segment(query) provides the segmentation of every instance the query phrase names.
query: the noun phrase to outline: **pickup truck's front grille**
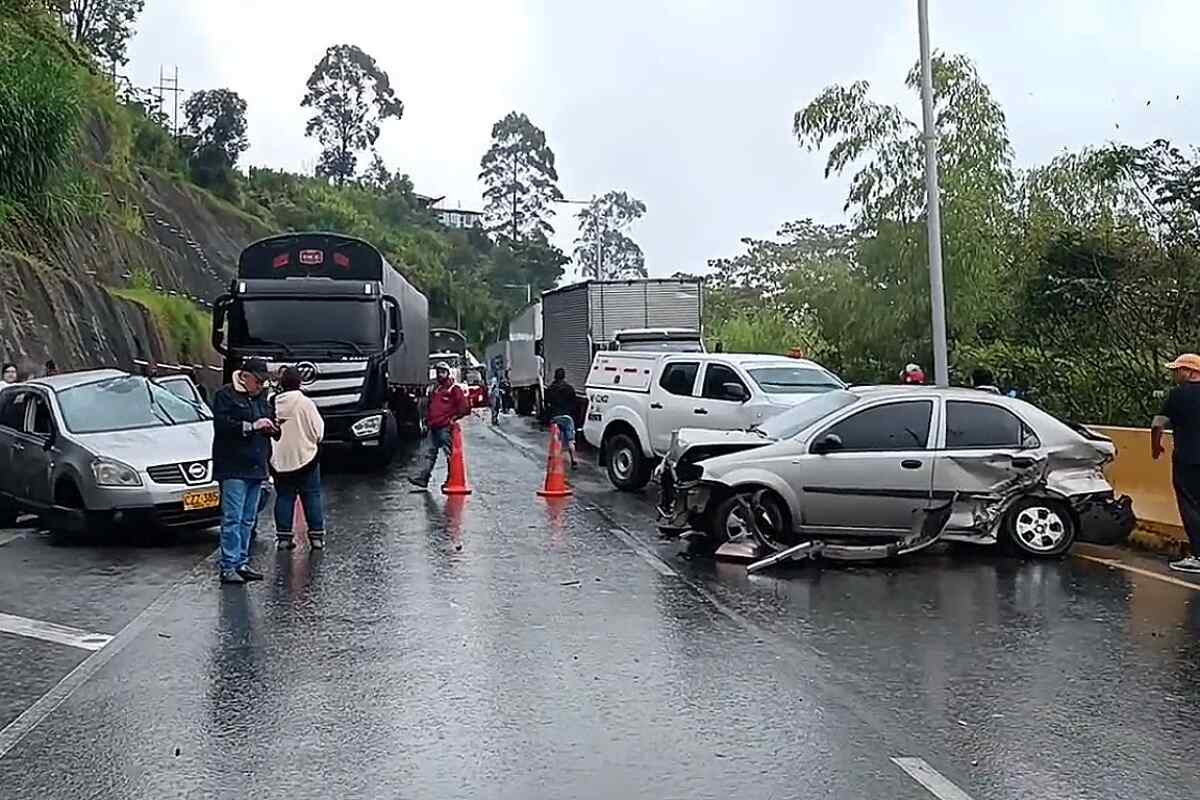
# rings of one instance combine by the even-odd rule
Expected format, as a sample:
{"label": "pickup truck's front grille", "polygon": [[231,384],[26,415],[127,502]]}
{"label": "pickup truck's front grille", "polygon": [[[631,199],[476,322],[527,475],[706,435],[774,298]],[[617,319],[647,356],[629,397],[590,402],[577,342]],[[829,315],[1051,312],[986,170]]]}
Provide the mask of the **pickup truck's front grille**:
{"label": "pickup truck's front grille", "polygon": [[147,471],[151,479],[157,483],[164,484],[185,484],[185,479],[184,474],[179,464],[168,464],[149,467]]}

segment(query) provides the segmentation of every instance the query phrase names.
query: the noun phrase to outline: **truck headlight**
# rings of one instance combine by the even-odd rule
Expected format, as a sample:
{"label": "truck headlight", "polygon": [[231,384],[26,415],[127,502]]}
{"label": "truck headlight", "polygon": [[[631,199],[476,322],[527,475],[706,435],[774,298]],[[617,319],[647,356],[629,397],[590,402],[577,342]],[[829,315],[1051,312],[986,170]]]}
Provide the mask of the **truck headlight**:
{"label": "truck headlight", "polygon": [[383,425],[383,415],[373,415],[362,419],[354,423],[351,427],[351,431],[357,438],[364,438],[378,435],[382,429]]}
{"label": "truck headlight", "polygon": [[143,486],[142,481],[137,471],[128,465],[118,461],[106,459],[95,459],[91,465],[95,482],[98,486],[107,487],[130,487]]}

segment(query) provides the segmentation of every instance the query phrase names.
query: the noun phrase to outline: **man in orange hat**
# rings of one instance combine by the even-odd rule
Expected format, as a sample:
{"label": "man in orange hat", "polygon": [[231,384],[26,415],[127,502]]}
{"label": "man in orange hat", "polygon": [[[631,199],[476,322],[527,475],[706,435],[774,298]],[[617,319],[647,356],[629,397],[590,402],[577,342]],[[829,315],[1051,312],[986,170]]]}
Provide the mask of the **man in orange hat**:
{"label": "man in orange hat", "polygon": [[1190,544],[1190,555],[1169,565],[1172,570],[1200,574],[1200,355],[1188,353],[1179,356],[1168,365],[1176,385],[1167,395],[1162,411],[1152,422],[1151,438],[1152,456],[1156,461],[1164,451],[1162,439],[1163,431],[1170,426],[1173,432],[1173,483],[1182,522]]}

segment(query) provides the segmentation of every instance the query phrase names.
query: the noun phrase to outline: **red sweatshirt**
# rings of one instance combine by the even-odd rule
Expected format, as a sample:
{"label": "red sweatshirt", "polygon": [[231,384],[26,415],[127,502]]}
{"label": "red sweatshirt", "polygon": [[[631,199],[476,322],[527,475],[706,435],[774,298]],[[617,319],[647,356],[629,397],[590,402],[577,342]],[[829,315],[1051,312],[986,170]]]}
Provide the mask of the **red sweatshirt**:
{"label": "red sweatshirt", "polygon": [[430,397],[428,406],[427,419],[430,428],[446,428],[458,419],[467,416],[470,412],[468,400],[460,386],[452,382],[446,388],[440,384],[436,385]]}

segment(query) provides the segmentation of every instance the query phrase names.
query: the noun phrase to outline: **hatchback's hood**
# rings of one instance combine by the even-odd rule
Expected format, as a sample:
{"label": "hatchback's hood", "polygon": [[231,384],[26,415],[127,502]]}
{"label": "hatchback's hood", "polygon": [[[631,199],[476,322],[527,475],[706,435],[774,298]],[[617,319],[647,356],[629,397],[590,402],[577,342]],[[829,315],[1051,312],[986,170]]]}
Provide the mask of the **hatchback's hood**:
{"label": "hatchback's hood", "polygon": [[669,462],[676,463],[683,459],[694,462],[702,459],[774,444],[774,440],[756,432],[737,430],[732,431],[697,428],[681,428],[673,434],[671,444],[666,457]]}
{"label": "hatchback's hood", "polygon": [[213,429],[211,421],[206,421],[134,430],[72,435],[73,439],[97,456],[118,460],[136,469],[143,470],[150,466],[166,464],[210,460],[212,453]]}

